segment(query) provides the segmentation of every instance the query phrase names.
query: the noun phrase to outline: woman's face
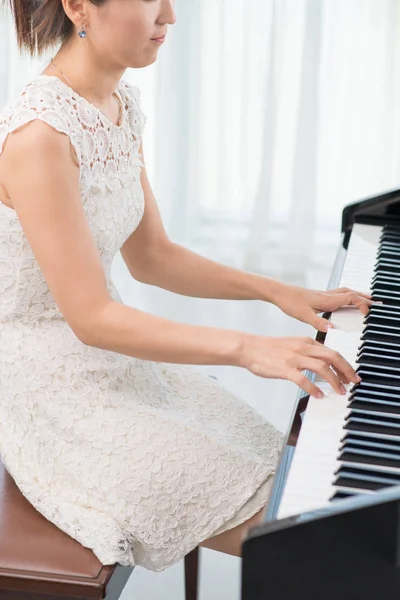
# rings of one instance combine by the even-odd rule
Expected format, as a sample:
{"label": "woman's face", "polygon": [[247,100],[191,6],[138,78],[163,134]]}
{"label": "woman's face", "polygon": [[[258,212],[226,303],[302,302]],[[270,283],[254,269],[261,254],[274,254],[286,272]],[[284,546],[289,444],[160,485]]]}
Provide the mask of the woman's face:
{"label": "woman's face", "polygon": [[167,32],[167,26],[175,23],[176,19],[174,8],[176,0],[107,0],[104,5],[98,7],[87,1],[87,38],[100,56],[106,54],[106,58],[124,68],[142,68],[155,62],[161,45],[151,40],[164,36]]}

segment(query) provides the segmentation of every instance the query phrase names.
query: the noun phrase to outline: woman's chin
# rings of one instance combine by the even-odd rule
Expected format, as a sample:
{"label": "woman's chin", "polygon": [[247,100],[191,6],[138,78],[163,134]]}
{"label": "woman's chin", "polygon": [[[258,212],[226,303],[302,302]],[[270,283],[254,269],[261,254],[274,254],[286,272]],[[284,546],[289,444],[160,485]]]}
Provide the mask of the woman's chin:
{"label": "woman's chin", "polygon": [[155,63],[158,57],[158,55],[157,51],[155,52],[145,58],[143,58],[139,61],[140,60],[133,61],[129,64],[129,68],[136,68],[134,69],[144,68],[150,65]]}

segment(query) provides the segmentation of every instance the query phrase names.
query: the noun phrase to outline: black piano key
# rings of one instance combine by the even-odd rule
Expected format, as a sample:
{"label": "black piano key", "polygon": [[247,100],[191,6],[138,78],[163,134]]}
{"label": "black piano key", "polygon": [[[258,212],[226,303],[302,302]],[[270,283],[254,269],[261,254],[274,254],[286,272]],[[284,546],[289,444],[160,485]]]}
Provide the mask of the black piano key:
{"label": "black piano key", "polygon": [[392,326],[388,325],[369,324],[369,325],[364,327],[361,333],[361,338],[366,340],[372,339],[372,336],[381,336],[386,337],[384,336],[391,337],[397,339],[400,335],[400,329]]}
{"label": "black piano key", "polygon": [[385,290],[381,288],[376,288],[371,290],[372,301],[381,301],[389,304],[398,306],[400,299],[400,294],[394,291],[390,290]]}
{"label": "black piano key", "polygon": [[374,400],[381,400],[385,402],[392,402],[396,403],[399,402],[400,396],[399,392],[395,391],[378,391],[374,389],[370,389],[366,383],[365,383],[363,387],[355,390],[351,390],[348,397],[350,401],[354,399],[363,398],[368,398]]}
{"label": "black piano key", "polygon": [[360,334],[360,342],[359,347],[357,351],[357,357],[364,351],[372,352],[383,355],[387,355],[395,357],[398,356],[400,360],[400,345],[395,343],[395,342],[375,340],[362,340]]}
{"label": "black piano key", "polygon": [[382,270],[383,271],[384,270],[391,273],[399,274],[400,272],[400,268],[392,263],[390,262],[385,261],[381,261],[381,263],[376,265],[373,270],[373,273],[376,274],[380,271]]}
{"label": "black piano key", "polygon": [[367,327],[370,325],[380,325],[393,327],[399,329],[400,327],[400,313],[397,315],[384,314],[384,313],[378,315],[374,313],[369,312],[364,319],[364,323]]}
{"label": "black piano key", "polygon": [[400,353],[392,348],[385,348],[381,346],[375,346],[375,340],[365,340],[365,343],[362,344],[356,356],[356,360],[363,359],[366,355],[370,354],[376,357],[372,362],[379,359],[386,360],[392,360],[396,361],[400,364]]}
{"label": "black piano key", "polygon": [[379,250],[385,249],[392,250],[400,252],[400,241],[388,240],[386,240],[382,239],[379,245]]}
{"label": "black piano key", "polygon": [[377,252],[377,258],[380,258],[382,255],[382,251],[391,251],[395,252],[400,250],[400,244],[395,239],[385,238],[387,239],[383,239],[381,243]]}
{"label": "black piano key", "polygon": [[386,237],[390,236],[394,238],[395,240],[400,238],[399,237],[398,229],[394,228],[392,230],[391,224],[386,230],[386,226],[384,227],[381,238],[382,237]]}
{"label": "black piano key", "polygon": [[357,355],[355,360],[358,364],[367,360],[376,364],[380,364],[379,360],[382,361],[382,364],[390,364],[395,365],[399,364],[400,360],[400,354],[398,353],[387,351],[389,352],[382,352],[381,349],[376,348],[368,346],[365,346]]}
{"label": "black piano key", "polygon": [[367,314],[366,319],[370,316],[373,317],[387,316],[397,320],[400,316],[400,307],[395,305],[383,304],[372,304],[369,308],[368,316]]}
{"label": "black piano key", "polygon": [[340,491],[336,492],[335,493],[329,500],[329,501],[333,501],[347,498],[362,494],[362,493],[361,489],[359,492],[351,491],[346,491],[341,489]]}
{"label": "black piano key", "polygon": [[400,450],[397,445],[391,445],[395,447],[389,447],[385,443],[378,445],[373,446],[367,441],[362,440],[360,441],[353,439],[353,435],[351,437],[345,440],[339,450],[340,453],[344,451],[348,451],[356,453],[361,453],[364,455],[371,452],[371,456],[379,456],[391,458],[394,460],[400,461]]}
{"label": "black piano key", "polygon": [[400,469],[400,456],[392,455],[368,450],[362,451],[361,449],[347,448],[339,454],[339,460],[349,463],[372,465],[386,467],[391,467]]}
{"label": "black piano key", "polygon": [[400,415],[394,410],[391,412],[386,412],[382,410],[369,410],[363,406],[361,407],[356,407],[352,406],[350,411],[344,420],[350,419],[353,415],[354,419],[358,417],[370,419],[372,416],[377,418],[381,417],[386,419],[391,419],[394,425],[400,425],[399,421]]}
{"label": "black piano key", "polygon": [[384,262],[392,262],[395,264],[400,262],[399,256],[395,249],[390,249],[386,246],[382,244],[377,250],[376,259],[376,266]]}
{"label": "black piano key", "polygon": [[389,263],[395,266],[396,266],[400,265],[400,255],[396,252],[385,250],[383,250],[378,253],[377,257],[377,261],[375,265],[377,267],[379,267],[383,262],[385,263]]}
{"label": "black piano key", "polygon": [[371,312],[379,314],[383,312],[389,312],[393,314],[399,314],[400,312],[400,308],[396,306],[388,305],[380,303],[373,303],[370,307]]}
{"label": "black piano key", "polygon": [[400,247],[400,243],[399,243],[398,239],[390,236],[386,236],[381,238],[380,243],[378,247],[379,249],[383,247],[386,248],[393,248],[395,249]]}
{"label": "black piano key", "polygon": [[385,244],[380,246],[377,251],[376,258],[375,267],[378,267],[384,263],[390,263],[395,264],[399,261],[400,263],[400,255],[397,248],[393,245],[389,247],[389,240]]}
{"label": "black piano key", "polygon": [[399,394],[398,386],[390,385],[393,381],[385,380],[386,381],[380,380],[369,380],[367,378],[359,384],[355,384],[348,394],[350,400],[359,396],[357,395],[366,395],[372,397],[379,397],[383,399],[397,398]]}
{"label": "black piano key", "polygon": [[399,275],[395,273],[388,271],[387,271],[383,268],[381,268],[374,274],[371,280],[371,284],[373,282],[375,278],[381,277],[385,279],[390,279],[390,280],[399,278]]}
{"label": "black piano key", "polygon": [[394,367],[398,366],[400,361],[400,357],[395,357],[382,354],[377,354],[369,352],[363,352],[357,357],[356,362],[359,364],[372,363],[375,365],[390,365]]}
{"label": "black piano key", "polygon": [[392,442],[385,440],[380,440],[374,441],[365,436],[358,438],[351,434],[343,441],[339,448],[339,452],[346,450],[350,450],[356,452],[360,451],[364,454],[367,452],[377,453],[381,455],[388,456],[395,459],[400,459],[400,448],[398,443]]}
{"label": "black piano key", "polygon": [[400,396],[396,395],[388,396],[364,391],[364,392],[361,391],[353,395],[349,396],[349,407],[352,402],[362,402],[366,404],[371,403],[375,403],[379,405],[396,406],[400,404]]}
{"label": "black piano key", "polygon": [[383,232],[380,239],[381,239],[381,243],[385,241],[386,240],[392,240],[395,244],[399,239],[398,233],[394,231],[389,230]]}
{"label": "black piano key", "polygon": [[[400,332],[400,329],[396,330],[394,329],[389,333],[389,331],[383,331],[383,329],[379,329],[380,333],[378,334],[377,329],[376,331],[372,325],[369,327],[365,327],[361,333],[361,337],[366,335],[368,339],[364,340],[366,344],[361,345],[356,357],[357,359],[362,356],[365,351],[365,346],[367,349],[375,345],[375,340],[370,339],[369,336],[377,335],[383,335],[383,333],[391,334],[396,338]],[[385,356],[390,356],[395,359],[398,355],[398,360],[400,364],[400,355],[398,352],[397,355],[393,353],[388,349],[377,346],[373,349],[375,349],[378,355]],[[400,348],[400,342],[399,345]]]}
{"label": "black piano key", "polygon": [[400,393],[400,387],[398,383],[394,384],[390,381],[384,382],[361,381],[360,383],[354,384],[350,391],[351,394],[356,393],[359,391],[366,392],[381,393],[386,395],[391,394],[396,394]]}
{"label": "black piano key", "polygon": [[389,333],[398,334],[400,330],[399,323],[392,319],[386,319],[371,317],[369,321],[364,320],[364,326],[362,332],[363,334],[368,332],[375,333],[385,332]]}
{"label": "black piano key", "polygon": [[381,401],[375,401],[375,399],[370,399],[358,398],[349,402],[349,408],[353,410],[363,410],[367,412],[378,413],[391,414],[400,416],[400,400],[397,403]]}
{"label": "black piano key", "polygon": [[[379,275],[382,271],[384,274],[385,270],[385,266],[382,267],[382,263],[386,263],[387,262],[384,258],[380,258],[378,263],[378,260],[374,265],[374,274]],[[379,269],[375,268],[379,266],[380,267]],[[393,273],[390,274],[393,275]]]}
{"label": "black piano key", "polygon": [[392,379],[400,379],[400,369],[396,366],[382,365],[378,365],[368,362],[362,361],[357,369],[357,372],[362,379],[362,372],[366,375],[370,375],[380,377]]}
{"label": "black piano key", "polygon": [[381,341],[385,343],[395,343],[400,344],[400,333],[392,332],[381,330],[377,331],[366,331],[361,335],[361,340],[370,341]]}
{"label": "black piano key", "polygon": [[363,351],[356,358],[356,362],[365,368],[378,369],[382,372],[395,374],[400,372],[400,357],[384,353],[374,353]]}
{"label": "black piano key", "polygon": [[357,486],[360,490],[368,490],[377,491],[394,484],[381,483],[375,482],[364,482],[359,480],[355,480],[349,477],[339,477],[334,481],[334,486],[341,487],[352,487],[357,488]]}
{"label": "black piano key", "polygon": [[360,365],[356,370],[357,373],[365,383],[370,383],[383,381],[389,385],[390,382],[400,382],[400,371],[392,369],[390,370],[386,370],[382,367],[381,369]]}
{"label": "black piano key", "polygon": [[360,407],[351,407],[349,413],[345,416],[345,421],[348,421],[352,419],[368,420],[368,423],[371,419],[376,420],[382,419],[382,423],[387,423],[388,426],[392,425],[395,427],[400,426],[399,417],[398,413],[394,411],[390,413],[380,410],[368,410],[364,406]]}
{"label": "black piano key", "polygon": [[338,468],[334,475],[341,476],[351,476],[353,479],[368,482],[366,481],[385,482],[391,485],[400,485],[400,472],[382,472],[377,468],[372,468],[367,465],[362,465],[356,466],[344,464]]}
{"label": "black piano key", "polygon": [[344,436],[341,438],[340,442],[343,442],[348,434],[354,437],[358,436],[362,439],[368,438],[372,441],[377,442],[381,442],[400,443],[400,434],[383,433],[371,432],[367,430],[363,431],[355,429],[347,430],[343,429]]}
{"label": "black piano key", "polygon": [[400,276],[399,274],[389,273],[385,273],[381,271],[378,271],[372,278],[370,284],[370,288],[375,284],[380,283],[378,282],[387,283],[400,283]]}
{"label": "black piano key", "polygon": [[371,293],[372,297],[380,293],[388,294],[397,297],[400,295],[399,286],[392,282],[392,283],[375,282],[371,288]]}
{"label": "black piano key", "polygon": [[363,480],[354,478],[349,474],[344,474],[339,477],[334,481],[334,485],[338,487],[347,487],[358,488],[361,490],[371,490],[376,491],[392,485],[397,485],[393,483],[389,483],[385,481],[377,481]]}
{"label": "black piano key", "polygon": [[392,451],[400,454],[400,441],[384,439],[380,438],[375,439],[361,433],[354,434],[356,433],[351,432],[345,434],[344,438],[342,438],[341,443],[339,450],[342,450],[346,444],[350,444],[355,447],[361,446],[373,449]]}
{"label": "black piano key", "polygon": [[400,265],[400,261],[397,259],[392,257],[386,256],[379,259],[378,259],[374,267],[374,273],[378,272],[379,271],[381,267],[389,268],[389,266],[393,268],[398,269]]}
{"label": "black piano key", "polygon": [[[389,465],[384,463],[385,461],[376,462],[360,460],[358,462],[357,460],[347,461],[342,460],[340,469],[347,469],[352,472],[356,469],[358,470],[362,470],[366,469],[368,472],[372,473],[376,476],[387,478],[400,477],[400,468],[398,464]],[[400,485],[400,478],[399,483]]]}
{"label": "black piano key", "polygon": [[349,399],[350,400],[357,398],[361,396],[366,396],[370,398],[373,398],[392,401],[398,400],[400,397],[400,392],[394,388],[386,389],[377,389],[373,386],[365,382],[361,382],[364,384],[360,388],[361,384],[358,384],[356,389],[350,390]]}
{"label": "black piano key", "polygon": [[392,232],[397,235],[397,232],[400,231],[400,225],[397,221],[393,220],[390,220],[392,221],[383,224],[382,229],[382,235],[383,235],[388,232]]}
{"label": "black piano key", "polygon": [[372,294],[372,301],[377,302],[385,302],[385,304],[399,307],[400,305],[400,299],[396,297],[387,295],[385,294],[380,293],[378,294]]}
{"label": "black piano key", "polygon": [[360,431],[379,434],[384,434],[400,436],[400,422],[396,423],[392,418],[388,418],[381,416],[370,415],[366,416],[361,416],[353,414],[348,414],[345,421],[344,429],[351,431]]}

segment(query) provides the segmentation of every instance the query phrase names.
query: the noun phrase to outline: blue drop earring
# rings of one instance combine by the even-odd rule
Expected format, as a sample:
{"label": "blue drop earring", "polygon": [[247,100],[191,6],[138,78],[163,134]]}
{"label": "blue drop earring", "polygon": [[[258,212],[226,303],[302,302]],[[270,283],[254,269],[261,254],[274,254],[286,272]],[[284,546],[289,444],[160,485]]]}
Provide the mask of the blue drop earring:
{"label": "blue drop earring", "polygon": [[83,24],[80,28],[78,34],[80,38],[85,38],[87,34],[86,30],[85,29],[85,25]]}

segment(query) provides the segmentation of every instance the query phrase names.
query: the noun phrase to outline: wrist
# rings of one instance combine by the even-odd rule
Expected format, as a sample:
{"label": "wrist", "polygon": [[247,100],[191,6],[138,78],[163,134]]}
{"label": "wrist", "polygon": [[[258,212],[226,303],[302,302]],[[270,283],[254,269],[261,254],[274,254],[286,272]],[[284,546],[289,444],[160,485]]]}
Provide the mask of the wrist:
{"label": "wrist", "polygon": [[248,356],[248,350],[251,345],[251,339],[255,335],[248,333],[235,331],[236,336],[236,343],[235,350],[234,354],[232,358],[232,365],[243,368],[247,368]]}
{"label": "wrist", "polygon": [[248,299],[258,300],[275,303],[277,298],[280,296],[285,285],[279,281],[262,275],[254,274],[246,274],[247,296]]}
{"label": "wrist", "polygon": [[278,305],[280,300],[285,293],[287,289],[287,284],[281,282],[273,279],[268,279],[268,289],[263,299],[275,305]]}
{"label": "wrist", "polygon": [[243,367],[245,349],[246,345],[246,339],[248,334],[240,331],[232,330],[228,332],[231,340],[230,347],[231,351],[229,356],[228,363],[232,366]]}

